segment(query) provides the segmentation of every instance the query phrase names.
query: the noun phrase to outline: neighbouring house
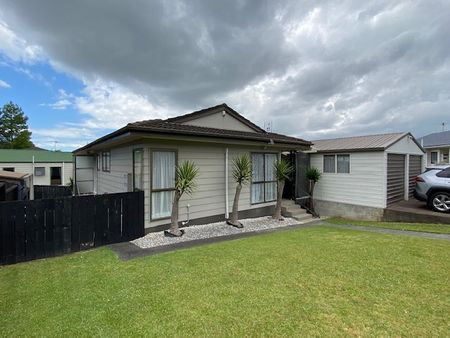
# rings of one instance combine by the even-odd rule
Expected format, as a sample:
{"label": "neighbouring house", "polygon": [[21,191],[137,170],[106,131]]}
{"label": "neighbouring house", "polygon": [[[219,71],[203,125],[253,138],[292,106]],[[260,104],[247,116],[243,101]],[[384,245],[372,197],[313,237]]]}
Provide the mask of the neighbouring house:
{"label": "neighbouring house", "polygon": [[30,199],[30,188],[32,185],[32,175],[17,172],[7,171],[0,170],[0,201],[5,201],[26,200]]}
{"label": "neighbouring house", "polygon": [[33,185],[65,185],[69,184],[70,180],[73,176],[73,155],[69,152],[26,149],[0,149],[0,170],[14,172],[19,172],[25,174],[32,175]]}
{"label": "neighbouring house", "polygon": [[186,160],[194,161],[199,169],[196,191],[191,195],[183,195],[179,207],[180,221],[190,220],[190,224],[199,224],[227,219],[234,199],[235,185],[232,175],[233,159],[242,154],[248,154],[252,160],[253,178],[251,183],[243,187],[239,203],[240,217],[251,217],[269,215],[272,211],[275,203],[277,182],[274,174],[273,165],[283,151],[297,151],[310,149],[310,141],[265,131],[225,104],[213,107],[165,120],[150,120],[131,123],[74,151],[75,159],[75,189],[78,194],[92,193],[101,194],[143,190],[145,195],[145,224],[147,231],[156,231],[167,227],[170,222],[170,218],[174,189],[175,166],[179,163]]}
{"label": "neighbouring house", "polygon": [[426,135],[418,139],[418,141],[425,150],[426,152],[426,165],[443,164],[449,164],[450,154],[450,131],[444,131]]}
{"label": "neighbouring house", "polygon": [[421,173],[424,166],[423,156],[425,151],[410,133],[392,133],[384,134],[332,139],[312,141],[313,145],[310,154],[310,165],[319,169],[322,174],[320,179],[315,188],[315,206],[320,215],[324,215],[372,219],[381,219],[383,215],[383,209],[392,204],[412,197],[415,176]]}

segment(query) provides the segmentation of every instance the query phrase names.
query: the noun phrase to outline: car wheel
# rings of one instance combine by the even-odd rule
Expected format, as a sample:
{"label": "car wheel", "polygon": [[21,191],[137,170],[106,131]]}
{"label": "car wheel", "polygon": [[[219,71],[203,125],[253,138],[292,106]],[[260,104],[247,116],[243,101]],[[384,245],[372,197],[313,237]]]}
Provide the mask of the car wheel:
{"label": "car wheel", "polygon": [[436,193],[435,193],[430,197],[429,204],[432,209],[439,212],[450,212],[450,194],[446,192],[438,192]]}

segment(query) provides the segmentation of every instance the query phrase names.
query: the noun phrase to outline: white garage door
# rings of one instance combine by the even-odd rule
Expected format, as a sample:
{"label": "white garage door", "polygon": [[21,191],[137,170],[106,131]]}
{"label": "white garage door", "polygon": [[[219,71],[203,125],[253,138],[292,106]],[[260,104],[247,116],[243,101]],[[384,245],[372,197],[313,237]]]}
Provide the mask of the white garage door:
{"label": "white garage door", "polygon": [[387,205],[388,205],[404,200],[405,188],[405,155],[397,154],[388,154],[387,169]]}

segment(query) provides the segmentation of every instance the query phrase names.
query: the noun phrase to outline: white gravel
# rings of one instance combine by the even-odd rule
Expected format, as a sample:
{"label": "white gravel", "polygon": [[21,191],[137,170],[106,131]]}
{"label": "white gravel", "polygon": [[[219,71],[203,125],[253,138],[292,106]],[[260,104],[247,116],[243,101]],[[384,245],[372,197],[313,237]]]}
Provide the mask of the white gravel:
{"label": "white gravel", "polygon": [[197,225],[184,228],[185,232],[183,236],[177,238],[171,237],[165,237],[163,231],[151,233],[130,242],[142,248],[149,248],[167,245],[200,239],[210,238],[262,230],[285,227],[290,225],[299,224],[299,222],[292,218],[286,218],[282,221],[278,221],[268,217],[252,218],[240,220],[244,227],[240,229],[234,227],[223,222],[212,223],[203,225]]}

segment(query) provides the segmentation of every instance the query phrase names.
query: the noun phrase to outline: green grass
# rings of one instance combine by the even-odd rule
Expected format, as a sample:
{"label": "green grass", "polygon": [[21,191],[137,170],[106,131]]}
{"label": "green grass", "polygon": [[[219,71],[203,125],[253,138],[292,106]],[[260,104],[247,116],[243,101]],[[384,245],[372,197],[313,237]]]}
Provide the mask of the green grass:
{"label": "green grass", "polygon": [[446,224],[413,223],[393,222],[363,221],[335,217],[324,220],[326,222],[336,224],[341,224],[346,225],[346,224],[363,226],[367,226],[400,230],[404,230],[413,231],[435,233],[450,234],[450,225]]}
{"label": "green grass", "polygon": [[129,336],[205,336],[286,336],[450,336],[450,241],[395,236],[323,227],[305,229],[285,231],[188,249],[122,262],[107,248],[0,268],[0,335],[7,337],[20,336],[101,336],[106,337]]}

